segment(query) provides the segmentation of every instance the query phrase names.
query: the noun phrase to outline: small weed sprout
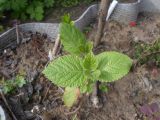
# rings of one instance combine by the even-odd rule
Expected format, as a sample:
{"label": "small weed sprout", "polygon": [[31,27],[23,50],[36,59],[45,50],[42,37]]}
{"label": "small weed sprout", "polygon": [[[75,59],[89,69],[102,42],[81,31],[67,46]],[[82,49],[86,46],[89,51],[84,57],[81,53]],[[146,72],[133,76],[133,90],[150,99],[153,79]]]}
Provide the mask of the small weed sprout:
{"label": "small weed sprout", "polygon": [[17,87],[21,88],[25,83],[26,85],[26,82],[23,76],[17,75],[15,79],[11,80],[2,80],[0,84],[0,86],[3,92],[6,94],[15,91],[13,90],[17,88]]}
{"label": "small weed sprout", "polygon": [[63,21],[60,25],[60,36],[61,42],[64,47],[64,50],[71,54],[62,56],[51,62],[49,64],[43,72],[45,76],[55,84],[57,85],[65,88],[63,99],[66,106],[70,107],[74,104],[78,97],[80,90],[80,93],[91,93],[93,88],[93,86],[98,79],[101,82],[112,82],[118,80],[124,76],[128,73],[132,65],[132,61],[128,56],[121,53],[116,52],[112,51],[100,53],[101,54],[95,55],[92,51],[93,46],[92,42],[88,41],[87,40],[83,33],[78,30],[74,25],[69,16],[63,16]]}
{"label": "small weed sprout", "polygon": [[139,43],[139,42],[134,44],[135,50],[135,54],[134,56],[136,60],[137,58],[138,63],[141,65],[146,64],[150,62],[150,63],[154,63],[157,67],[160,67],[160,38],[156,40],[150,44],[144,43]]}

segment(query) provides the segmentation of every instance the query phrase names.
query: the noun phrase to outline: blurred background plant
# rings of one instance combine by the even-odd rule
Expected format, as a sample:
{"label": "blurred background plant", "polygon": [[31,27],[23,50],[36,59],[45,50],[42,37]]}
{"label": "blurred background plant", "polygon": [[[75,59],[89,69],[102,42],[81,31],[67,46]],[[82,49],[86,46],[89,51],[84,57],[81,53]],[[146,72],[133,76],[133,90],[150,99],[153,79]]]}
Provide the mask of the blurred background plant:
{"label": "blurred background plant", "polygon": [[2,25],[0,25],[0,32],[2,32],[4,30]]}
{"label": "blurred background plant", "polygon": [[70,7],[75,6],[81,3],[85,3],[86,4],[90,3],[95,0],[0,0],[0,17],[8,15],[15,19],[25,20],[29,19],[38,21],[42,20],[47,9],[54,7],[54,8],[59,7]]}
{"label": "blurred background plant", "polygon": [[90,3],[94,1],[95,0],[58,0],[56,3],[56,4],[61,6],[64,7],[70,7],[75,6],[81,3],[89,4]]}
{"label": "blurred background plant", "polygon": [[26,82],[23,76],[17,75],[14,79],[10,80],[1,80],[0,83],[0,88],[2,88],[2,91],[6,94],[14,91],[17,87],[21,88],[25,83],[26,85]]}
{"label": "blurred background plant", "polygon": [[11,15],[12,18],[20,19],[24,20],[29,19],[34,19],[38,21],[43,19],[44,9],[51,7],[52,7],[53,3],[54,5],[55,0],[44,0],[46,1],[40,0],[1,0],[0,3],[0,13],[2,13],[4,15],[9,15],[7,14]]}

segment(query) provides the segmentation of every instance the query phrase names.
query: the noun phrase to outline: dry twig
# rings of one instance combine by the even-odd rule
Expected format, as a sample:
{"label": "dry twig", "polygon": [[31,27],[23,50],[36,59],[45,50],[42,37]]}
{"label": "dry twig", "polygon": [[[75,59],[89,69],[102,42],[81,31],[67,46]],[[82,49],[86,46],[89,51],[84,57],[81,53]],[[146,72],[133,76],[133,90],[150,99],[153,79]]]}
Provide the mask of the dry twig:
{"label": "dry twig", "polygon": [[44,99],[43,97],[42,102],[46,99],[48,93],[51,86],[51,85],[50,83],[45,94]]}
{"label": "dry twig", "polygon": [[54,46],[51,54],[52,54],[53,58],[55,57],[58,51],[58,47],[60,46],[60,34],[58,34],[57,38],[56,38]]}
{"label": "dry twig", "polygon": [[80,109],[81,105],[79,105],[75,110],[67,113],[64,114],[66,115],[70,115],[74,114]]}
{"label": "dry twig", "polygon": [[17,120],[16,116],[15,116],[10,107],[1,89],[0,90],[0,94],[2,98],[2,99],[10,113],[14,120]]}

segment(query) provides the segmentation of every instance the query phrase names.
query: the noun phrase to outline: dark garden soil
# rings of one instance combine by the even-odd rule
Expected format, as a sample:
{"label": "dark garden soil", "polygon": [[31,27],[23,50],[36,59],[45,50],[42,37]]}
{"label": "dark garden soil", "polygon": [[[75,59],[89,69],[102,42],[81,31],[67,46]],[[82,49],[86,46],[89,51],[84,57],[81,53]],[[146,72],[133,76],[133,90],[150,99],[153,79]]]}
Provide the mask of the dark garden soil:
{"label": "dark garden soil", "polygon": [[[101,93],[101,100],[103,107],[99,109],[93,108],[89,100],[89,96],[85,96],[79,100],[79,102],[73,108],[69,109],[65,107],[61,98],[63,93],[63,89],[54,85],[50,81],[45,78],[41,72],[48,63],[48,54],[49,50],[53,47],[54,43],[42,35],[38,34],[34,34],[31,38],[32,40],[26,43],[21,44],[15,48],[5,50],[5,51],[0,57],[0,79],[7,80],[13,78],[17,74],[24,74],[27,82],[22,88],[16,88],[12,93],[5,95],[7,101],[13,112],[16,116],[18,120],[86,120],[160,120],[155,118],[160,115],[160,69],[153,64],[145,64],[141,66],[140,65],[134,68],[127,76],[120,80],[113,83],[106,84],[109,88],[108,92]],[[134,59],[134,53],[135,49],[133,43],[134,42],[141,43],[142,41],[147,43],[151,43],[160,37],[160,15],[143,14],[139,16],[138,20],[137,25],[123,25],[114,21],[110,21],[107,29],[107,26],[105,27],[104,34],[102,38],[102,43],[95,49],[95,53],[99,53],[103,51],[109,50],[113,50],[121,52],[127,54]],[[95,23],[91,28],[92,30],[87,33],[87,35],[92,41],[95,34],[96,27],[97,28]],[[8,116],[7,120],[12,120],[10,113],[6,107],[3,100],[0,98],[0,103],[3,107]],[[150,117],[146,117],[145,115],[147,112]],[[61,51],[59,54],[62,55]],[[151,106],[152,110],[151,108],[147,106]]]}
{"label": "dark garden soil", "polygon": [[[160,116],[160,89],[160,69],[155,65],[153,61],[148,61],[147,63],[141,66],[138,66],[131,72],[125,77],[121,80],[117,81],[109,86],[109,91],[103,95],[104,106],[101,110],[96,110],[92,108],[88,108],[88,105],[84,104],[85,107],[81,109],[81,115],[84,116],[82,120],[87,118],[87,120],[160,120],[155,118],[150,117],[146,117],[143,113],[148,114],[146,115],[153,116],[148,113],[151,110],[144,108],[148,105],[155,106],[159,107],[156,110],[156,116]],[[148,14],[142,13],[138,18],[136,25],[131,24],[127,25],[123,25],[117,22],[113,21],[109,21],[109,24],[105,28],[101,43],[95,50],[96,53],[99,53],[103,51],[108,51],[112,50],[120,52],[127,54],[134,59],[135,52],[135,48],[134,43],[147,43],[152,45],[156,40],[160,38],[160,14]],[[92,25],[92,31],[88,35],[91,41],[92,39],[93,41],[97,25]],[[145,109],[145,111],[141,109]],[[160,52],[159,55],[160,57]]]}

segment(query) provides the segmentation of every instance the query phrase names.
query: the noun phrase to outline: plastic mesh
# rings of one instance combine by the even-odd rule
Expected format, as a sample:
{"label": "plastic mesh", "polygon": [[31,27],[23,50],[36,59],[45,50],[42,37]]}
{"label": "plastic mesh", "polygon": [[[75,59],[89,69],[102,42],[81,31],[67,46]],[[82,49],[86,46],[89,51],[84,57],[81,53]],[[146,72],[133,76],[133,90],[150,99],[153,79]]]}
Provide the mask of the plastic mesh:
{"label": "plastic mesh", "polygon": [[[59,24],[53,23],[54,24],[50,23],[25,23],[27,24],[22,24],[18,26],[18,30],[21,31],[18,33],[23,33],[30,32],[30,31],[34,33],[37,32],[43,34],[45,34],[43,33],[47,34],[48,38],[52,39],[56,38],[57,35],[59,30]],[[15,27],[11,29],[9,29],[9,30],[5,32],[0,35],[0,51],[2,51],[2,50],[15,44],[16,44],[17,40],[16,42],[17,38],[16,33],[16,29]]]}

